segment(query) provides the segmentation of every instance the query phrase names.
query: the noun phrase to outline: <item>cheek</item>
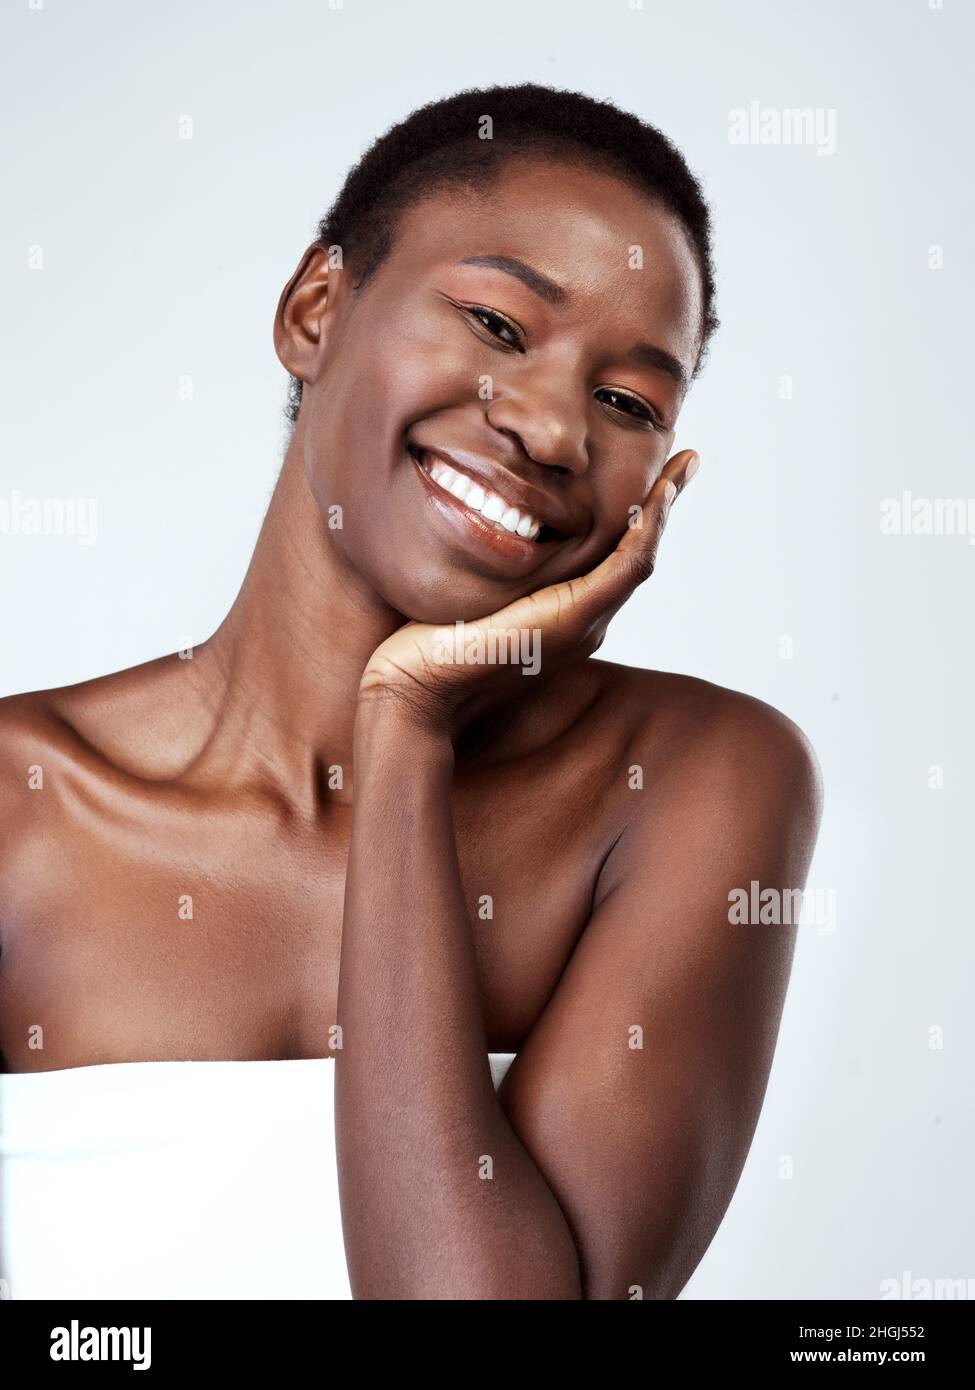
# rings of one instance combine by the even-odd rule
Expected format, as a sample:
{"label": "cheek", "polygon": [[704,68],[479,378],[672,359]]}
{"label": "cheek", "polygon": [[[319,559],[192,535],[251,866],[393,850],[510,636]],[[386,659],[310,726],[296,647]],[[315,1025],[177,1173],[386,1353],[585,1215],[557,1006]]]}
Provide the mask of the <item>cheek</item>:
{"label": "cheek", "polygon": [[406,462],[405,435],[414,422],[477,399],[478,365],[476,341],[471,334],[449,332],[442,322],[412,314],[392,315],[388,313],[363,315],[314,389],[305,437],[305,470],[320,510],[328,521],[329,508],[342,507],[342,526],[334,540],[351,554],[369,554],[377,531],[371,519],[393,496]]}
{"label": "cheek", "polygon": [[638,451],[621,456],[608,466],[598,491],[600,528],[616,536],[629,524],[633,508],[641,508],[668,459],[668,438],[656,435]]}
{"label": "cheek", "polygon": [[357,498],[383,484],[390,457],[390,443],[399,415],[403,386],[397,371],[403,359],[385,344],[382,351],[366,352],[359,340],[344,343],[339,358],[331,364],[317,384],[311,404],[305,438],[305,469],[320,506],[328,499],[344,506],[354,505]]}
{"label": "cheek", "polygon": [[411,425],[448,408],[478,399],[479,367],[473,336],[446,332],[442,322],[415,315],[393,318],[386,312],[379,323],[363,317],[353,342],[344,343],[341,359],[323,383],[316,434],[315,452],[327,460],[329,453],[358,460],[357,474],[377,480],[401,461],[400,448]]}
{"label": "cheek", "polygon": [[382,402],[382,411],[389,428],[403,433],[420,419],[469,404],[485,409],[480,392],[483,376],[504,370],[504,358],[465,326],[456,309],[413,296],[390,306],[389,300],[377,301],[361,324],[359,368],[362,378],[371,381],[370,399]]}

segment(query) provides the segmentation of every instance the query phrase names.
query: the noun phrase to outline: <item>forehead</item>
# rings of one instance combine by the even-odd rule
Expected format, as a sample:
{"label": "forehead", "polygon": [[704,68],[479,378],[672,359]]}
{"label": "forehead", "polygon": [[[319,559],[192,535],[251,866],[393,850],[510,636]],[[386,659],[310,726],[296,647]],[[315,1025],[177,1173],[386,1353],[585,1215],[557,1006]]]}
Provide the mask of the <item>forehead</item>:
{"label": "forehead", "polygon": [[448,187],[434,192],[402,213],[390,261],[413,276],[428,275],[475,255],[500,255],[521,259],[567,289],[566,313],[571,317],[622,316],[635,329],[655,328],[674,337],[674,346],[692,363],[703,311],[700,276],[687,233],[676,217],[618,176],[557,161],[518,159],[511,160],[483,189],[470,190]]}

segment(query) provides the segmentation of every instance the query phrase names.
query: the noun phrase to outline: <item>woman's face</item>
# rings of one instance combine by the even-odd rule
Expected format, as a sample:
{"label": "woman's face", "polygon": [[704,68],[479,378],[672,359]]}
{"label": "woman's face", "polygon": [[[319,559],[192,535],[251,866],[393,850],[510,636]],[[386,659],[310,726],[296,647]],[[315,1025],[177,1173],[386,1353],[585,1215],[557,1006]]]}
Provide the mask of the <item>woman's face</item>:
{"label": "woman's face", "polygon": [[686,236],[676,219],[615,177],[550,161],[517,160],[484,192],[440,191],[403,214],[391,253],[364,290],[352,295],[349,272],[332,276],[301,408],[307,473],[322,514],[342,523],[327,533],[347,564],[397,611],[414,620],[439,623],[479,617],[547,584],[586,573],[611,551],[670,455],[678,412],[696,359],[702,311],[700,277]]}

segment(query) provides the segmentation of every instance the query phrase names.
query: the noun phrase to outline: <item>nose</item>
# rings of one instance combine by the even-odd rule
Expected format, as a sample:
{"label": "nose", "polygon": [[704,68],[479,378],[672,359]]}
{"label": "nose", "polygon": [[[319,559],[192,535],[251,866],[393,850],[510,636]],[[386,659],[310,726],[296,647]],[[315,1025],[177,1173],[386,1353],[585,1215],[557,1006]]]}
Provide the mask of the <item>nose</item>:
{"label": "nose", "polygon": [[534,462],[572,476],[583,473],[589,468],[588,431],[585,412],[572,402],[573,389],[566,384],[566,374],[561,374],[559,379],[543,382],[536,376],[531,383],[519,382],[517,387],[508,386],[488,403],[487,419],[496,430],[514,438]]}

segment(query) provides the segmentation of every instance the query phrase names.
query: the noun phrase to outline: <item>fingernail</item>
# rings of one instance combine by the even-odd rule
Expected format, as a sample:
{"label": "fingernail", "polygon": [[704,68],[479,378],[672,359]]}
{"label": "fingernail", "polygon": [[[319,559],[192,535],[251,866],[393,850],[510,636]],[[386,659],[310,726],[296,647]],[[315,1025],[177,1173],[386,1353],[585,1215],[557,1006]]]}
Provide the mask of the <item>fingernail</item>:
{"label": "fingernail", "polygon": [[671,479],[667,479],[664,486],[664,495],[668,504],[672,502],[677,492],[676,486]]}
{"label": "fingernail", "polygon": [[700,459],[698,455],[694,454],[689,461],[685,468],[683,476],[683,482],[685,486],[693,477],[700,465]]}

